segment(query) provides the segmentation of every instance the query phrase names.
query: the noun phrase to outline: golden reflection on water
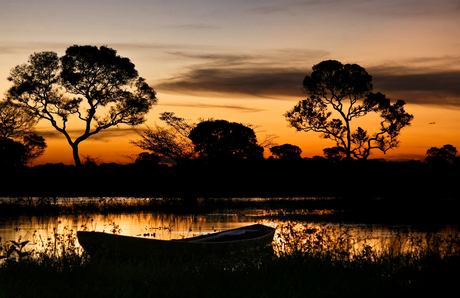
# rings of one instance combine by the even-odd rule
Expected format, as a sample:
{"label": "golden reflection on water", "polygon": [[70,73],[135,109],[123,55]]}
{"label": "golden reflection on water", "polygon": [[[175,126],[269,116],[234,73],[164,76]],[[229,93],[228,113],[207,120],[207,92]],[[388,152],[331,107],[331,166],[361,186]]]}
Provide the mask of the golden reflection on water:
{"label": "golden reflection on water", "polygon": [[[24,216],[12,221],[0,221],[0,235],[3,244],[8,240],[27,240],[31,241],[30,247],[39,239],[47,239],[53,236],[55,232],[61,233],[65,230],[75,232],[79,230],[114,232],[123,235],[139,237],[146,237],[163,240],[179,239],[232,229],[252,224],[257,222],[277,228],[273,244],[276,253],[291,252],[296,250],[314,253],[321,251],[341,251],[351,258],[372,249],[373,255],[386,254],[413,254],[430,244],[426,233],[408,228],[381,226],[328,224],[299,222],[271,219],[260,219],[262,215],[272,215],[281,211],[248,210],[241,214],[229,212],[225,213],[201,215],[185,215],[149,213],[78,216],[36,217]],[[445,227],[435,232],[437,236],[447,238],[452,235],[458,235],[458,229],[453,227]]]}
{"label": "golden reflection on water", "polygon": [[103,215],[79,216],[37,217],[23,216],[15,220],[0,222],[0,236],[4,241],[9,240],[14,240],[21,238],[24,240],[32,240],[33,235],[38,233],[43,237],[48,237],[56,231],[61,231],[66,227],[70,230],[77,231],[81,230],[96,231],[103,231],[109,233],[115,232],[122,235],[142,237],[149,237],[162,240],[166,240],[186,238],[214,232],[232,229],[244,226],[256,222],[250,218],[233,214],[187,215],[163,214],[140,213],[138,214],[115,214]]}
{"label": "golden reflection on water", "polygon": [[286,221],[278,222],[273,246],[277,254],[290,253],[297,251],[318,255],[322,254],[347,259],[351,259],[363,257],[368,258],[395,256],[418,256],[424,253],[433,252],[443,256],[460,253],[460,235],[457,227],[447,226],[435,231],[427,231],[413,230],[408,227],[369,226],[363,225],[344,225],[301,223]]}

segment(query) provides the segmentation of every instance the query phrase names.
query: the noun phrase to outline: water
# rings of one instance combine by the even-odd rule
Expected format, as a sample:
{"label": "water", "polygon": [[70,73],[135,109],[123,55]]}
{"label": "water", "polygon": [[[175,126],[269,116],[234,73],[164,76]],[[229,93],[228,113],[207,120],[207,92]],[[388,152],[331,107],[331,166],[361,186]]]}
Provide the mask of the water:
{"label": "water", "polygon": [[[0,239],[3,244],[9,240],[30,241],[29,248],[33,246],[39,238],[44,239],[51,237],[56,232],[60,233],[66,229],[76,231],[82,230],[99,231],[137,237],[144,237],[165,240],[187,238],[200,235],[237,228],[255,223],[259,223],[278,228],[274,240],[280,242],[283,234],[296,234],[300,239],[296,245],[303,245],[310,240],[315,241],[320,234],[322,240],[327,239],[323,244],[328,242],[332,245],[346,238],[346,244],[349,249],[361,250],[365,245],[372,246],[374,250],[384,250],[397,243],[399,251],[405,252],[413,248],[408,244],[410,238],[423,239],[424,235],[434,231],[423,231],[407,226],[399,226],[352,224],[345,224],[326,222],[309,222],[301,221],[293,222],[282,217],[265,217],[269,215],[279,214],[279,210],[253,209],[223,210],[205,214],[171,214],[142,212],[134,214],[107,214],[44,216],[20,216],[7,219],[0,219]],[[447,236],[460,233],[457,227],[446,226],[437,229],[434,233]],[[62,204],[83,202],[89,198],[53,199],[55,203]],[[315,210],[316,214],[328,214],[332,210]],[[297,210],[296,214],[304,214],[312,211],[304,210]],[[291,226],[292,230],[286,232],[285,226]],[[28,200],[43,200],[43,198],[34,198]]]}
{"label": "water", "polygon": [[0,220],[0,237],[5,240],[14,240],[20,237],[24,240],[31,240],[34,234],[39,234],[43,237],[49,237],[55,230],[62,231],[65,227],[75,231],[81,230],[113,232],[123,235],[141,237],[151,237],[156,239],[165,240],[187,238],[203,234],[232,229],[248,225],[255,222],[251,217],[228,214],[186,215],[147,213],[133,214],[89,215],[67,215],[52,217],[20,216],[14,219]]}

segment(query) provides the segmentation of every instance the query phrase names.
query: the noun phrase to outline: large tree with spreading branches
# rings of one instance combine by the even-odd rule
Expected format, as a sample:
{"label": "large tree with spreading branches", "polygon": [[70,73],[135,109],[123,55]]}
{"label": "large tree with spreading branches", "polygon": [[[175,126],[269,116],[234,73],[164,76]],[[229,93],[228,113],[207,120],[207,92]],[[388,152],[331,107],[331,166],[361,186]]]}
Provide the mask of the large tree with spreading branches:
{"label": "large tree with spreading branches", "polygon": [[[413,117],[404,110],[405,101],[399,99],[395,104],[390,104],[390,100],[384,94],[371,92],[373,88],[372,79],[365,69],[356,64],[343,64],[334,60],[328,60],[313,66],[313,71],[311,75],[304,78],[303,85],[309,97],[299,102],[289,111],[285,115],[286,119],[292,127],[300,131],[321,133],[323,138],[335,141],[336,147],[341,148],[347,159],[367,159],[373,149],[377,149],[385,153],[389,150],[398,146],[399,142],[398,138],[402,129],[411,123]],[[353,129],[351,125],[352,120],[365,116],[370,113],[376,113],[381,117],[378,129],[375,133],[371,134],[361,127]]]}
{"label": "large tree with spreading branches", "polygon": [[[16,66],[11,71],[8,79],[13,85],[7,92],[8,99],[25,105],[39,119],[47,120],[59,132],[63,134],[72,149],[74,161],[77,166],[81,165],[78,147],[81,142],[106,129],[123,124],[134,126],[145,122],[145,116],[157,101],[155,92],[138,73],[133,63],[127,58],[119,56],[115,50],[105,46],[98,47],[73,45],[67,49],[64,56],[60,57],[54,52],[41,52],[32,54],[27,63]],[[72,115],[83,122],[82,132],[79,136],[73,139],[69,133],[68,123]]]}

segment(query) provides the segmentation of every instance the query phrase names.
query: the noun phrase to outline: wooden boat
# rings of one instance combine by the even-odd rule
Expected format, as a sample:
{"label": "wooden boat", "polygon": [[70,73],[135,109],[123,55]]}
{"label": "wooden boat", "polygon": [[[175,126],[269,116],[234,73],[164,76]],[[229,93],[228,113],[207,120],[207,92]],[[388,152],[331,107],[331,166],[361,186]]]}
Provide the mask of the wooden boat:
{"label": "wooden boat", "polygon": [[133,237],[99,232],[78,231],[77,235],[79,243],[90,256],[112,256],[126,258],[161,259],[170,258],[199,258],[207,256],[217,256],[237,254],[246,251],[256,251],[269,248],[274,236],[275,229],[264,225],[256,224],[244,227],[221,232],[184,239],[167,241],[154,239]]}

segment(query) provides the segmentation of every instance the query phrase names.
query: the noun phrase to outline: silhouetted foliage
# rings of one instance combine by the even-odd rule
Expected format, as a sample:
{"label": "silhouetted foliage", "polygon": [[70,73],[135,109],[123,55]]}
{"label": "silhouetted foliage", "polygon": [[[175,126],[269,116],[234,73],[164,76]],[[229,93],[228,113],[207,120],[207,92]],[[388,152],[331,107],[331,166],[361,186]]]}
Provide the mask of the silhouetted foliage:
{"label": "silhouetted foliage", "polygon": [[32,112],[28,108],[23,105],[4,100],[0,102],[0,137],[7,138],[19,138],[30,132],[35,125],[37,124],[38,120]]}
{"label": "silhouetted foliage", "polygon": [[24,145],[9,138],[0,138],[0,166],[2,167],[22,166],[26,163],[25,156],[26,151]]}
{"label": "silhouetted foliage", "polygon": [[175,112],[164,112],[160,114],[160,120],[164,121],[170,127],[174,129],[176,133],[184,137],[188,138],[189,135],[191,131],[196,125],[194,124],[189,124],[186,119],[179,117],[175,116]]}
{"label": "silhouetted foliage", "polygon": [[14,166],[25,165],[30,161],[42,155],[44,152],[47,146],[44,138],[35,134],[31,133],[33,127],[37,124],[38,120],[30,109],[24,105],[15,103],[9,100],[0,101],[0,131],[1,151],[0,164],[7,166]]}
{"label": "silhouetted foliage", "polygon": [[344,159],[347,157],[345,148],[339,147],[333,147],[331,148],[327,148],[323,149],[324,156],[328,159],[334,161],[339,161]]}
{"label": "silhouetted foliage", "polygon": [[143,152],[139,154],[135,161],[135,164],[138,165],[144,166],[157,165],[160,159],[161,158],[157,155],[151,153],[145,152]]}
{"label": "silhouetted foliage", "polygon": [[32,160],[42,155],[47,147],[44,138],[35,134],[31,134],[23,137],[20,141],[16,141],[10,138],[6,138],[0,137],[0,165],[4,167],[19,166],[23,166]]}
{"label": "silhouetted foliage", "polygon": [[223,161],[248,160],[259,160],[263,159],[263,148],[258,145],[256,135],[252,129],[242,124],[234,122],[229,122],[225,120],[208,120],[200,123],[191,130],[189,137],[195,146],[195,150],[198,155],[198,158],[207,161],[219,162]]}
{"label": "silhouetted foliage", "polygon": [[[27,64],[18,65],[12,69],[8,78],[14,85],[7,92],[8,99],[21,103],[29,108],[37,118],[48,120],[56,130],[63,134],[72,148],[74,160],[77,166],[81,165],[78,147],[81,142],[105,129],[122,124],[134,126],[145,122],[145,116],[156,101],[155,92],[138,74],[133,63],[127,58],[118,56],[115,50],[104,46],[98,48],[94,46],[79,46],[75,45],[68,48],[64,56],[60,58],[55,52],[45,52],[35,53],[31,55]],[[67,125],[71,116],[75,116],[84,122],[84,133],[73,140],[69,134]]]}
{"label": "silhouetted foliage", "polygon": [[299,147],[294,145],[288,144],[284,144],[279,146],[274,146],[270,148],[270,152],[277,158],[284,160],[297,160],[302,159],[300,155],[302,151]]}
{"label": "silhouetted foliage", "polygon": [[[336,146],[344,149],[347,158],[367,159],[372,149],[378,149],[385,153],[390,149],[397,147],[399,143],[397,139],[402,128],[410,124],[413,116],[404,111],[405,101],[399,100],[391,106],[390,100],[380,93],[372,93],[372,78],[365,69],[356,64],[348,64],[344,65],[338,61],[328,60],[313,66],[313,71],[311,75],[304,78],[303,85],[310,97],[301,101],[291,110],[287,112],[285,116],[290,125],[298,130],[307,132],[312,131],[321,133],[323,138],[332,140],[336,142]],[[360,126],[353,132],[349,123],[354,119],[364,116],[371,112],[379,113],[381,119],[379,130],[371,136]],[[334,114],[328,110],[329,105],[340,118],[330,118]]]}
{"label": "silhouetted foliage", "polygon": [[172,112],[166,112],[161,114],[160,119],[166,122],[170,129],[163,128],[158,126],[154,129],[149,128],[143,131],[141,135],[142,139],[137,141],[131,141],[131,143],[143,149],[151,152],[155,155],[159,157],[171,158],[172,159],[179,163],[185,163],[194,158],[195,156],[194,146],[192,142],[188,137],[188,136],[195,125],[188,124],[184,118],[176,117]]}
{"label": "silhouetted foliage", "polygon": [[453,145],[447,144],[440,148],[434,147],[432,147],[427,150],[426,154],[427,156],[425,160],[429,163],[446,164],[453,164],[457,153],[457,149]]}
{"label": "silhouetted foliage", "polygon": [[[1,178],[0,196],[7,197],[35,197],[39,196],[78,197],[82,196],[103,197],[112,197],[181,198],[186,197],[204,198],[265,197],[306,197],[377,198],[384,199],[391,203],[387,206],[395,211],[405,208],[416,214],[415,205],[427,206],[425,202],[431,200],[451,202],[458,205],[458,176],[460,163],[435,165],[435,167],[427,163],[414,161],[410,162],[381,162],[376,160],[332,162],[324,158],[303,159],[293,162],[286,162],[273,158],[257,162],[235,161],[225,163],[211,162],[207,163],[197,162],[177,165],[172,167],[165,165],[149,165],[145,167],[136,163],[124,165],[112,164],[102,164],[91,167],[78,167],[60,164],[39,165],[32,167],[13,167]],[[387,184],[401,184],[406,187],[380,187],[379,181],[383,181]],[[419,213],[417,217],[426,219],[432,215]],[[364,210],[368,207],[358,202],[357,206]],[[27,187],[24,187],[24,177],[34,177],[27,180]],[[48,187],[51,178],[54,186]],[[84,187],[90,182],[95,182],[89,187]],[[342,206],[347,209],[347,203]]]}
{"label": "silhouetted foliage", "polygon": [[26,163],[32,160],[37,158],[42,155],[47,147],[47,145],[44,138],[41,136],[34,134],[30,134],[23,137],[22,144],[24,145],[25,149],[25,153]]}
{"label": "silhouetted foliage", "polygon": [[83,166],[88,168],[92,168],[96,167],[101,164],[99,157],[95,157],[88,155],[84,155],[83,158],[82,164]]}

